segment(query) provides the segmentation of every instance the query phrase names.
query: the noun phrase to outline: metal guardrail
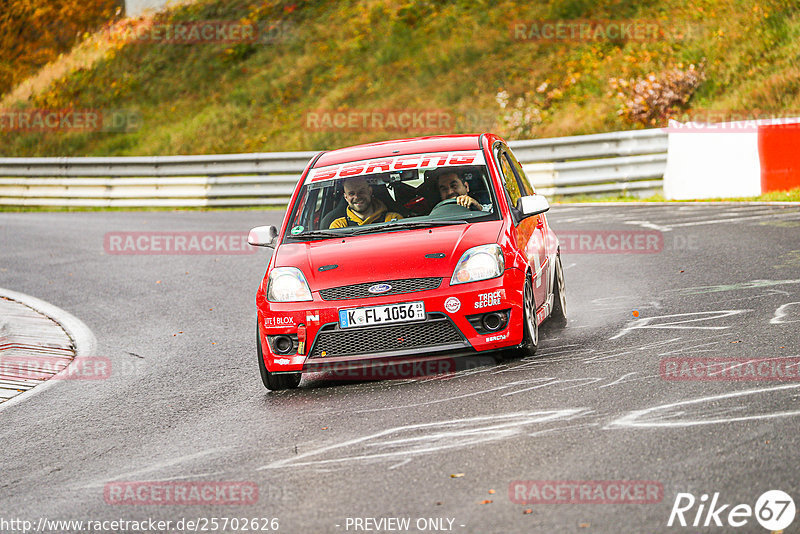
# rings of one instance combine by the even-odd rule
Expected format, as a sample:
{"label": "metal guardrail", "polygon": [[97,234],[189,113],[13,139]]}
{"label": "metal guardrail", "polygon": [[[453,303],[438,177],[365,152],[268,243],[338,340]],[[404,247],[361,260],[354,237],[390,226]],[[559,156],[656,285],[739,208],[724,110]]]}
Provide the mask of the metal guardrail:
{"label": "metal guardrail", "polygon": [[[281,206],[286,204],[304,168],[316,152],[287,152],[222,155],[131,157],[21,158],[0,158],[0,205],[13,206],[117,207]],[[661,190],[666,163],[667,134],[660,129],[510,142],[511,146],[537,190],[547,195],[610,194],[625,192],[646,193]]]}
{"label": "metal guardrail", "polygon": [[574,195],[621,194],[646,195],[662,191],[667,154],[667,133],[660,129],[649,129],[578,136],[518,141],[509,143],[537,191],[547,195],[569,196]]}

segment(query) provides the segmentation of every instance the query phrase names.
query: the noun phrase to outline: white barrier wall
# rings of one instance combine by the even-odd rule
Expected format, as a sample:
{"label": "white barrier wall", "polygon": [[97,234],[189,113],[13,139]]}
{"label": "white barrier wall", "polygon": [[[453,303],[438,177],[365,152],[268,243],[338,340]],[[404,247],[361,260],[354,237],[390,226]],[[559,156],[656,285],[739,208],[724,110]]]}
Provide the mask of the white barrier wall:
{"label": "white barrier wall", "polygon": [[705,128],[695,130],[670,127],[668,137],[668,155],[666,169],[664,176],[664,193],[666,198],[672,200],[757,196],[761,194],[761,172],[758,148],[758,130],[737,131],[732,128],[718,132]]}

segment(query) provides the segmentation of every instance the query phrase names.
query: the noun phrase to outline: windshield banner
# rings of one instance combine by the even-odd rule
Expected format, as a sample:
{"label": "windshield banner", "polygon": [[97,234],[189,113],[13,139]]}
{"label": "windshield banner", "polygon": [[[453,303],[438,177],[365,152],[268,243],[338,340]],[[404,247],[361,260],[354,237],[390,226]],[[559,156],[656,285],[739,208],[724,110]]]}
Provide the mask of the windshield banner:
{"label": "windshield banner", "polygon": [[375,173],[448,166],[477,165],[486,165],[481,150],[476,151],[448,152],[408,155],[359,161],[338,165],[334,165],[312,169],[309,174],[311,182],[336,178],[344,178]]}

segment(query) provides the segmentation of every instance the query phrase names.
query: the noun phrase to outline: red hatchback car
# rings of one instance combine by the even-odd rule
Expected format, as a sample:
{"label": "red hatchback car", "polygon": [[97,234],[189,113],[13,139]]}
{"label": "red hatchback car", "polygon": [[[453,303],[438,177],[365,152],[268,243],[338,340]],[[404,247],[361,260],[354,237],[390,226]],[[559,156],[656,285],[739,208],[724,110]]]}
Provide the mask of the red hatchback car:
{"label": "red hatchback car", "polygon": [[562,325],[566,323],[565,285],[558,242],[544,214],[550,207],[544,196],[537,195],[508,145],[497,135],[481,134],[414,138],[363,145],[318,154],[305,169],[293,195],[280,230],[273,226],[251,229],[249,244],[275,248],[256,296],[258,357],[263,384],[270,390],[298,387],[302,373],[334,365],[361,366],[407,358],[475,355],[508,348],[527,355],[537,350],[539,324],[550,315]]}

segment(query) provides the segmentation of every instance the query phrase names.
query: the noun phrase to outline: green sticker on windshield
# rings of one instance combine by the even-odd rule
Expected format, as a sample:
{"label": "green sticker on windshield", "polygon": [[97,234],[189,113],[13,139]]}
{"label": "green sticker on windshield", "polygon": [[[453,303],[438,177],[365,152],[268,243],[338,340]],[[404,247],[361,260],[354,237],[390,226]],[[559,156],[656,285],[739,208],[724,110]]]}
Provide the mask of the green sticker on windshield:
{"label": "green sticker on windshield", "polygon": [[291,234],[293,235],[297,235],[304,231],[304,227],[302,226],[296,226],[291,229]]}

